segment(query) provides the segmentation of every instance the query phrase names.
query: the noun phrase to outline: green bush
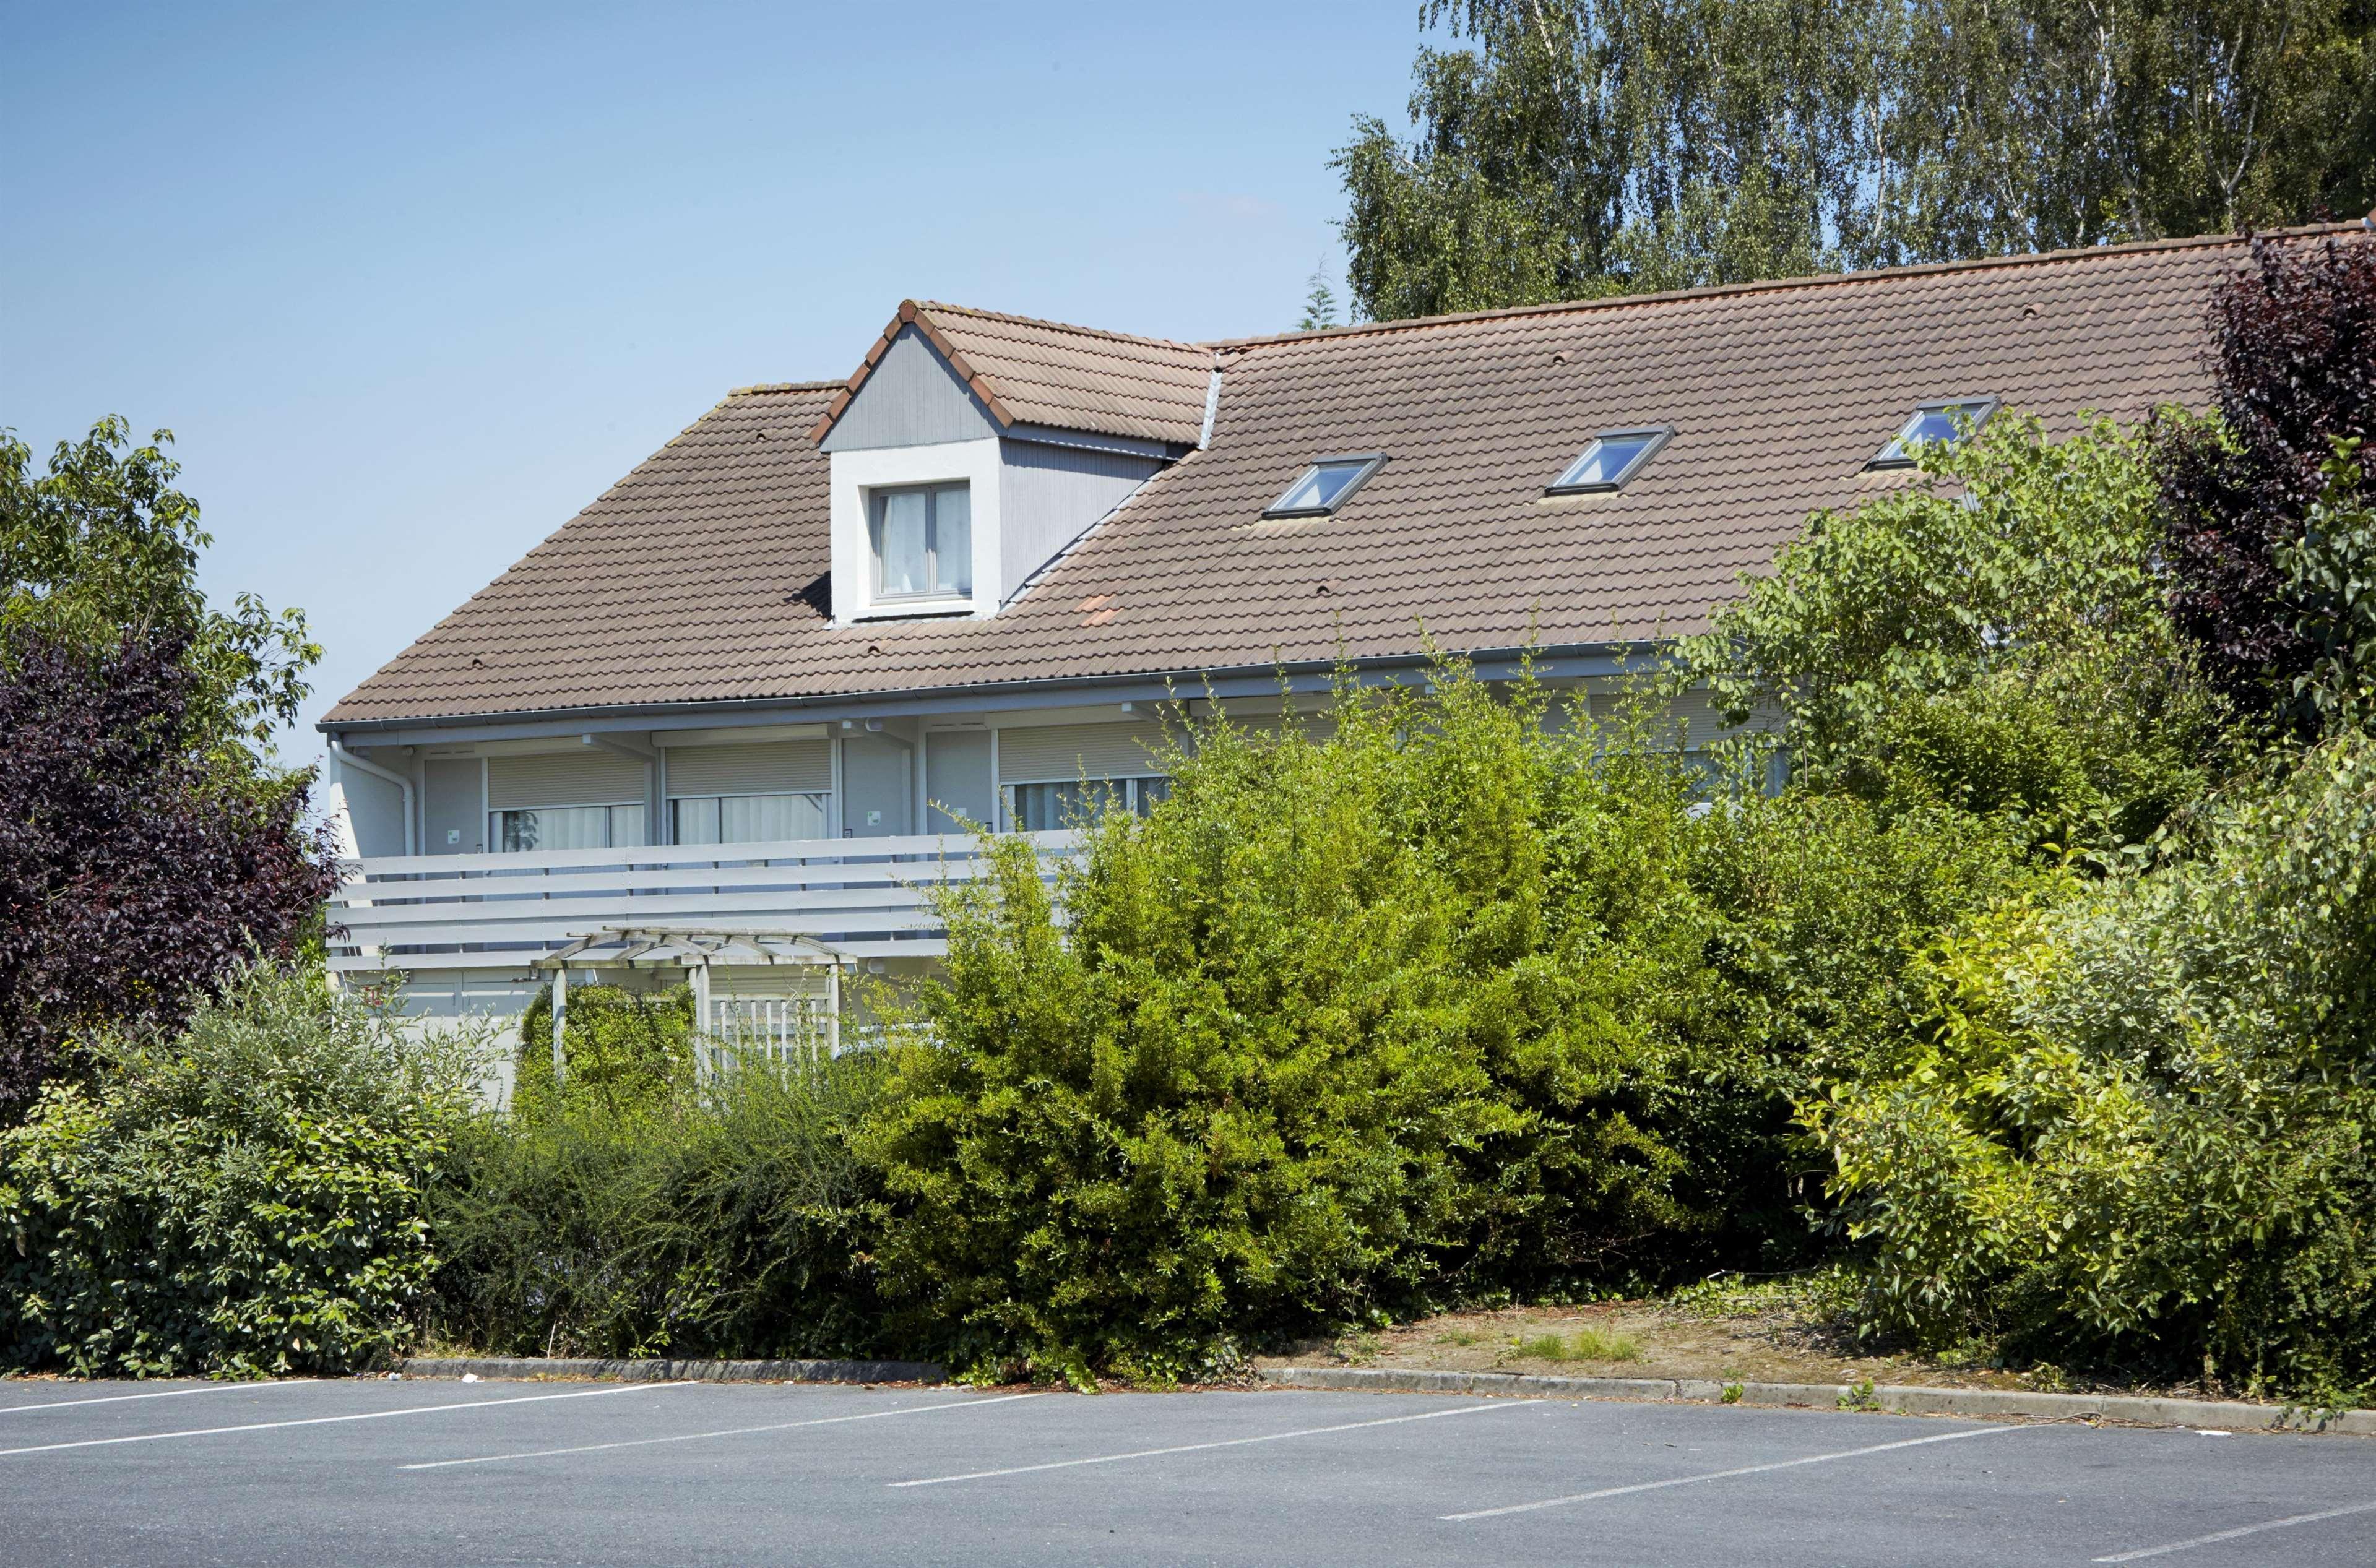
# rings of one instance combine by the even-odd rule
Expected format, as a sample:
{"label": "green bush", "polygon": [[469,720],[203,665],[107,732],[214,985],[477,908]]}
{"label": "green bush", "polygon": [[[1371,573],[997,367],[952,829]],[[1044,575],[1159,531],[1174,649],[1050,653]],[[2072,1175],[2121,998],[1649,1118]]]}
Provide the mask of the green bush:
{"label": "green bush", "polygon": [[[539,1099],[474,1124],[458,1144],[453,1176],[436,1192],[431,1216],[439,1256],[432,1330],[440,1338],[492,1353],[620,1356],[676,1355],[778,1356],[865,1353],[881,1348],[867,1249],[872,1178],[849,1152],[847,1134],[877,1092],[880,1062],[857,1053],[810,1064],[748,1063],[699,1087],[683,1085],[621,1105],[592,1096]],[[566,1039],[576,1034],[579,1010],[572,993]]]}
{"label": "green bush", "polygon": [[1679,641],[1677,681],[1709,684],[1738,719],[1756,707],[1787,719],[1792,764],[1804,788],[2024,822],[2035,840],[2105,850],[2140,842],[2213,782],[2230,754],[2223,707],[2208,694],[2168,614],[2161,527],[2145,431],[2097,421],[2066,442],[2047,442],[2037,421],[2004,413],[1966,442],[1922,449],[1923,484],[1845,511],[1816,514],[1803,538],[1782,550],[1773,576],[1746,579],[1743,599],[1719,611],[1711,632]]}
{"label": "green bush", "polygon": [[[620,1114],[683,1091],[694,1077],[695,998],[684,984],[655,992],[632,991],[610,985],[586,985],[568,991],[564,1032],[563,1101],[602,1113]],[[553,1101],[552,995],[549,990],[540,991],[522,1017],[513,1090],[514,1106],[533,1116]]]}
{"label": "green bush", "polygon": [[1928,1047],[1808,1108],[1807,1122],[1832,1155],[1856,1233],[1876,1247],[1875,1306],[1882,1319],[1939,1342],[1979,1335],[2027,1354],[2150,1369],[2257,1390],[2329,1392],[2376,1384],[2376,741],[2347,731],[2288,771],[2283,759],[2208,805],[2171,861],[1996,910],[1940,942],[1919,968],[1930,1000]]}
{"label": "green bush", "polygon": [[183,1033],[97,1042],[89,1083],[48,1088],[25,1123],[0,1134],[0,1361],[90,1375],[272,1375],[352,1371],[400,1351],[409,1342],[433,1265],[425,1201],[475,1100],[478,1064],[464,1040],[413,1042],[387,1014],[330,991],[317,975],[261,964],[237,971],[220,1002],[200,1002]]}
{"label": "green bush", "polygon": [[1431,695],[1341,692],[1328,734],[1258,735],[1211,723],[1170,761],[1171,796],[1145,820],[1116,813],[1093,824],[1085,859],[1061,879],[1062,923],[1024,846],[994,845],[995,879],[951,900],[948,974],[927,989],[861,1146],[882,1169],[890,1202],[881,1255],[907,1333],[968,1365],[1019,1360],[1064,1374],[1186,1375],[1252,1339],[1469,1295],[1668,1278],[1728,1258],[1796,1256],[1807,1244],[1786,1092],[1816,1038],[1880,1007],[1917,925],[2018,857],[1942,832],[1889,841],[1866,804],[1778,803],[1742,790],[1712,813],[1693,809],[1702,778],[1641,714],[1599,726],[1578,714],[1547,726],[1539,691],[1494,692],[1446,663]]}

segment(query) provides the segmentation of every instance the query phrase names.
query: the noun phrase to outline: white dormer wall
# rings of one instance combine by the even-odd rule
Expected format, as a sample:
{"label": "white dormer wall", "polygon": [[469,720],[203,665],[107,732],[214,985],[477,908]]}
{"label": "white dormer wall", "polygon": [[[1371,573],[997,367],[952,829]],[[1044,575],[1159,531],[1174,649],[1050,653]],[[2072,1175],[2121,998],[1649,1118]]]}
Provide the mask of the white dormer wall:
{"label": "white dormer wall", "polygon": [[[1170,454],[1159,445],[1039,427],[1004,428],[916,327],[899,332],[821,445],[829,462],[833,617],[839,624],[944,615],[988,617],[1011,600],[1041,570],[1169,462]],[[969,487],[973,592],[961,598],[878,603],[874,597],[870,497],[880,489],[958,481]]]}
{"label": "white dormer wall", "polygon": [[[1001,440],[995,438],[837,452],[830,454],[833,614],[837,622],[953,614],[986,616],[994,612],[1002,596]],[[972,594],[963,598],[875,601],[870,512],[872,494],[879,489],[964,481],[969,489]]]}

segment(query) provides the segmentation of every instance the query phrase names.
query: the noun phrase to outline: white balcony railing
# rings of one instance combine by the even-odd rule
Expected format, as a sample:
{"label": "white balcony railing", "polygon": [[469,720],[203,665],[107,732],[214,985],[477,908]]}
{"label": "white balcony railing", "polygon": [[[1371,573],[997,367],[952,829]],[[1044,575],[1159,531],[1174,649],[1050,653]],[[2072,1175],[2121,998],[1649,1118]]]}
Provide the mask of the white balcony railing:
{"label": "white balcony railing", "polygon": [[[761,931],[814,937],[852,957],[938,956],[945,953],[945,936],[930,896],[934,887],[983,875],[984,859],[973,837],[952,835],[469,855],[368,858],[346,862],[347,879],[330,900],[328,921],[344,931],[329,945],[329,968],[338,972],[520,968],[574,941],[608,928]],[[1079,842],[1076,832],[1028,834],[1048,867]]]}

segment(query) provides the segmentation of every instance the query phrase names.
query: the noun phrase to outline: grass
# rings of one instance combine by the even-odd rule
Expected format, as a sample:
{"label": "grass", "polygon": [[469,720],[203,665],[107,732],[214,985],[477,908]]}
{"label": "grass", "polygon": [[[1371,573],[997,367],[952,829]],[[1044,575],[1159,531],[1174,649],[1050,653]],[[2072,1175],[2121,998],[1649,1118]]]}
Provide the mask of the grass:
{"label": "grass", "polygon": [[1638,1341],[1623,1334],[1607,1333],[1588,1327],[1577,1331],[1572,1337],[1551,1333],[1514,1340],[1516,1354],[1521,1358],[1556,1362],[1583,1361],[1632,1361],[1639,1359],[1642,1351]]}

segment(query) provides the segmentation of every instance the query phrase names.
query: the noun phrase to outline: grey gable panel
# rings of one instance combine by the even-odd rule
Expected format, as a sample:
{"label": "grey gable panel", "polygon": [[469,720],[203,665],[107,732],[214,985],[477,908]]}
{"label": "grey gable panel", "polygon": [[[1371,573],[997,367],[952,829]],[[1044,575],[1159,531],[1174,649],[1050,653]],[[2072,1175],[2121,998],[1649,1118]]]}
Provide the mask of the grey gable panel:
{"label": "grey gable panel", "polygon": [[1001,602],[1010,600],[1032,575],[1055,558],[1166,465],[1158,458],[1008,439],[1002,443],[1001,504],[1002,563]]}
{"label": "grey gable panel", "polygon": [[820,445],[826,453],[933,445],[998,436],[1001,428],[976,395],[912,325],[899,332]]}

